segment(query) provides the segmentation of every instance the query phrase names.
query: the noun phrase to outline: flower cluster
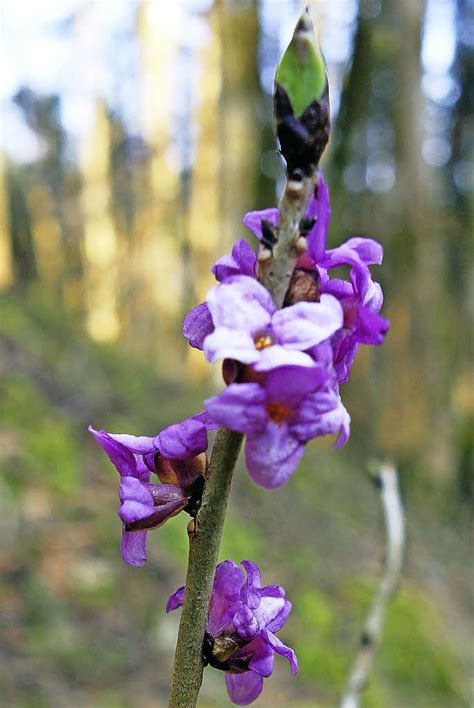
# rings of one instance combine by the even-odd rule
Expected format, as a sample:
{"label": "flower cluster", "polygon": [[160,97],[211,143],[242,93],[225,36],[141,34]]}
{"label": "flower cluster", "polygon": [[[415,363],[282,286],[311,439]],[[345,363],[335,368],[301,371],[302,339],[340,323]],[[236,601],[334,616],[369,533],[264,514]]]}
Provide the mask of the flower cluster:
{"label": "flower cluster", "polygon": [[[272,675],[275,652],[289,661],[291,673],[295,674],[298,669],[297,659],[292,649],[281,642],[275,634],[282,628],[291,610],[291,603],[285,599],[285,592],[282,587],[275,585],[262,587],[260,572],[257,565],[249,561],[240,562],[246,572],[247,578],[240,567],[229,559],[217,565],[211,596],[203,652],[204,663],[226,672],[225,679],[229,696],[232,702],[238,705],[248,705],[260,695],[263,687],[263,678]],[[168,613],[182,606],[186,589],[182,587],[170,596],[166,608]]]}
{"label": "flower cluster", "polygon": [[[235,244],[231,255],[220,259],[212,269],[219,284],[209,292],[207,299],[188,314],[183,322],[183,333],[193,347],[201,349],[210,363],[222,360],[227,389],[205,402],[205,408],[215,422],[246,435],[246,461],[249,474],[256,483],[266,488],[278,487],[286,482],[301,458],[306,444],[310,439],[327,434],[337,434],[336,447],[343,446],[349,436],[350,417],[341,401],[339,386],[347,381],[359,344],[381,344],[390,324],[379,313],[383,300],[381,286],[373,280],[368,266],[382,263],[383,251],[381,245],[370,238],[353,237],[335,249],[327,249],[327,233],[330,215],[329,194],[323,178],[319,173],[318,184],[309,202],[302,226],[307,235],[307,249],[298,259],[282,310],[277,308],[269,293],[257,280],[257,259],[245,240]],[[264,243],[271,242],[279,221],[278,208],[247,213],[242,222]],[[331,269],[349,266],[349,280],[331,277]]]}
{"label": "flower cluster", "polygon": [[[118,514],[122,523],[121,555],[126,563],[138,567],[146,561],[147,532],[184,510],[195,517],[201,503],[207,471],[208,432],[220,425],[246,435],[246,467],[255,483],[268,489],[284,485],[298,465],[308,440],[328,434],[336,435],[335,448],[345,444],[350,434],[350,417],[340,397],[340,386],[348,380],[359,344],[381,344],[390,324],[379,314],[383,300],[381,286],[373,280],[368,266],[382,263],[383,248],[374,240],[355,236],[333,250],[326,247],[330,214],[329,195],[321,173],[300,226],[300,240],[305,238],[281,310],[277,307],[268,290],[259,282],[258,259],[244,239],[235,243],[231,254],[218,260],[212,269],[218,284],[208,293],[207,300],[193,309],[183,320],[183,334],[191,346],[202,350],[210,363],[221,361],[226,389],[204,402],[205,411],[163,430],[155,437],[127,435],[89,429],[120,473]],[[248,577],[232,560],[217,565],[203,648],[203,662],[224,671],[229,697],[238,705],[248,705],[262,693],[263,679],[272,673],[275,652],[288,659],[293,674],[298,670],[295,653],[275,636],[292,610],[281,586],[261,586],[259,567],[249,561],[241,561]],[[275,208],[247,213],[243,222],[270,251],[278,236],[279,211]],[[184,604],[184,586],[169,597],[167,612]],[[333,276],[332,270],[349,267],[348,280]]]}
{"label": "flower cluster", "polygon": [[[120,474],[118,514],[122,522],[122,533],[121,552],[123,560],[129,565],[140,566],[146,562],[146,543],[148,531],[160,526],[169,518],[184,510],[192,515],[196,512],[201,498],[207,464],[208,431],[216,427],[205,412],[179,423],[168,427],[155,437],[108,433],[102,430],[97,431],[90,426],[89,430],[100,444]],[[156,475],[159,484],[151,483],[152,474]]]}

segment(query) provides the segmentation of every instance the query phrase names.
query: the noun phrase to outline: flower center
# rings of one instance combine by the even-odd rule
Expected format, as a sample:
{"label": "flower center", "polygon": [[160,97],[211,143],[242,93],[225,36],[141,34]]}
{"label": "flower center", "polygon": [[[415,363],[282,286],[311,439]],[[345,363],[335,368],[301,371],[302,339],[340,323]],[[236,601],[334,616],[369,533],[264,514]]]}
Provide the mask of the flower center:
{"label": "flower center", "polygon": [[266,405],[266,409],[269,416],[278,426],[285,421],[289,417],[290,413],[289,407],[283,404],[277,403],[270,403]]}
{"label": "flower center", "polygon": [[273,345],[273,341],[271,337],[268,335],[262,335],[255,340],[255,346],[257,350],[262,350],[272,345]]}

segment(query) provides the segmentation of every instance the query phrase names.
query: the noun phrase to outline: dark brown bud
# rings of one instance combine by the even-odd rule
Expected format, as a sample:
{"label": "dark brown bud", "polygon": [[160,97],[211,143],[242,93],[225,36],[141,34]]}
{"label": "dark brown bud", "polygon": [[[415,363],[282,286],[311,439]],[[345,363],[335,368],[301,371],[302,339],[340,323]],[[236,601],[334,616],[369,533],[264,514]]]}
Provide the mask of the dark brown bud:
{"label": "dark brown bud", "polygon": [[224,359],[222,366],[222,374],[224,381],[228,386],[234,383],[240,383],[242,379],[243,365],[239,362],[233,359]]}
{"label": "dark brown bud", "polygon": [[159,479],[162,484],[171,484],[177,486],[182,486],[183,480],[187,479],[192,480],[198,476],[205,476],[208,462],[206,453],[204,452],[188,460],[171,460],[158,454],[155,459],[155,471]]}
{"label": "dark brown bud", "polygon": [[[300,222],[300,236],[306,237],[314,226],[316,222],[316,217],[304,217]],[[317,199],[317,194],[316,197]]]}
{"label": "dark brown bud", "polygon": [[293,272],[290,281],[289,287],[285,297],[284,306],[290,306],[302,301],[313,302],[319,302],[320,298],[318,279],[316,272],[297,268]]}
{"label": "dark brown bud", "polygon": [[327,86],[320,100],[314,100],[305,110],[299,118],[295,117],[292,107],[285,90],[281,85],[276,84],[275,93],[275,113],[277,134],[280,145],[280,150],[287,163],[288,176],[293,179],[293,175],[303,172],[306,176],[312,174],[318,166],[321,157],[329,140],[330,127],[329,106],[329,96]]}
{"label": "dark brown bud", "polygon": [[217,669],[230,673],[241,673],[248,670],[248,662],[241,659],[231,659],[236,651],[242,647],[245,643],[236,634],[233,638],[226,636],[213,637],[206,631],[203,644],[202,657],[204,666],[209,665]]}
{"label": "dark brown bud", "polygon": [[267,220],[263,219],[261,220],[262,236],[261,243],[267,248],[271,250],[276,243],[277,239],[275,232],[275,228],[271,222]]}

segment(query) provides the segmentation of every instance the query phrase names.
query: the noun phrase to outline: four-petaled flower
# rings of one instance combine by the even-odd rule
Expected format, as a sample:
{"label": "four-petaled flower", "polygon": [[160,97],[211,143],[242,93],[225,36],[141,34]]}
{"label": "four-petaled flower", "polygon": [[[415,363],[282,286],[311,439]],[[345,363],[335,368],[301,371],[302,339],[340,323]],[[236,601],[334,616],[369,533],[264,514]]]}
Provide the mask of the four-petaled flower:
{"label": "four-petaled flower", "polygon": [[[260,695],[263,687],[263,678],[272,675],[275,652],[289,661],[292,675],[298,671],[297,660],[293,650],[281,642],[275,634],[282,628],[291,610],[291,603],[286,599],[283,588],[276,585],[261,587],[260,570],[255,563],[248,561],[240,562],[247,574],[247,579],[240,567],[229,559],[217,565],[208,613],[207,628],[203,649],[203,656],[206,663],[226,672],[225,679],[229,696],[232,702],[238,705],[249,705]],[[169,597],[166,609],[167,613],[183,605],[186,588],[182,587]]]}
{"label": "four-petaled flower", "polygon": [[318,303],[301,302],[278,311],[269,293],[258,281],[247,276],[235,276],[210,290],[207,301],[215,330],[204,339],[204,353],[210,362],[226,359],[234,359],[244,364],[252,364],[257,371],[267,371],[282,365],[313,366],[314,362],[305,351],[327,339],[343,326],[343,312],[339,301],[331,295],[324,295]]}
{"label": "four-petaled flower", "polygon": [[[119,496],[120,504],[117,512],[122,522],[121,554],[124,561],[131,566],[142,566],[146,561],[146,543],[148,531],[160,526],[168,519],[186,508],[193,514],[193,506],[199,502],[203,487],[207,461],[206,452],[208,444],[207,431],[216,427],[205,412],[179,423],[168,427],[155,437],[108,433],[102,430],[98,431],[89,426],[89,430],[102,447],[120,474]],[[150,482],[153,472],[160,484]]]}
{"label": "four-petaled flower", "polygon": [[246,434],[246,466],[255,483],[268,489],[278,487],[286,483],[302,457],[306,442],[313,438],[327,434],[339,434],[335,446],[340,447],[345,443],[349,435],[350,418],[335,387],[331,382],[328,371],[322,365],[316,365],[311,368],[287,366],[274,369],[267,374],[263,382],[232,384],[218,395],[204,402],[206,409],[215,422],[232,429]]}

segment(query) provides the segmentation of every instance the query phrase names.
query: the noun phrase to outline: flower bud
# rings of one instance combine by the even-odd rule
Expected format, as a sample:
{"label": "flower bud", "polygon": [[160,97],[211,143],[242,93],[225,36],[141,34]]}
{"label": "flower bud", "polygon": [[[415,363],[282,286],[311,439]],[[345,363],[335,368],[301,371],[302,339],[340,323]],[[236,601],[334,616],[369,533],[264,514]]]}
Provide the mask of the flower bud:
{"label": "flower bud", "polygon": [[285,297],[284,306],[290,306],[302,301],[311,302],[320,302],[320,294],[318,284],[318,280],[316,272],[300,268],[296,268],[292,274],[288,290]]}
{"label": "flower bud", "polygon": [[308,9],[305,9],[297,24],[292,38],[278,66],[275,77],[275,87],[274,104],[277,134],[281,152],[287,163],[288,178],[295,180],[304,175],[311,175],[316,169],[329,138],[329,107],[328,86],[324,61],[321,54]]}

